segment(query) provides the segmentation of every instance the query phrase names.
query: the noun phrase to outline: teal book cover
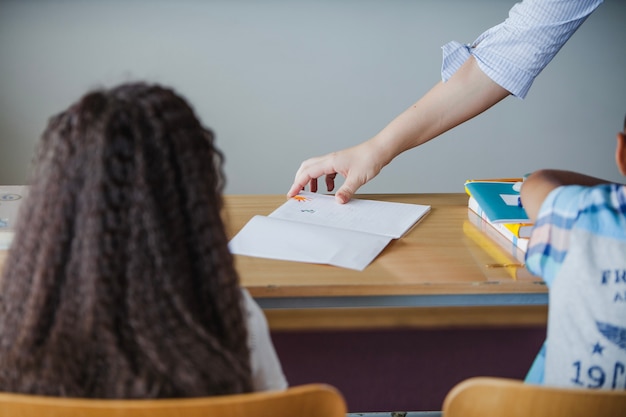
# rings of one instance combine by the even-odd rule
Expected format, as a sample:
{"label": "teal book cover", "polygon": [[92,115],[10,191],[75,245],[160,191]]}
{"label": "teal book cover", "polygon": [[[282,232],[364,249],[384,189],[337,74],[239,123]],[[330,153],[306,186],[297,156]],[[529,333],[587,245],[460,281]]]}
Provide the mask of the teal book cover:
{"label": "teal book cover", "polygon": [[513,188],[515,183],[511,182],[469,181],[464,184],[467,191],[477,202],[489,219],[494,223],[529,223],[530,219],[522,206],[520,202],[520,193]]}

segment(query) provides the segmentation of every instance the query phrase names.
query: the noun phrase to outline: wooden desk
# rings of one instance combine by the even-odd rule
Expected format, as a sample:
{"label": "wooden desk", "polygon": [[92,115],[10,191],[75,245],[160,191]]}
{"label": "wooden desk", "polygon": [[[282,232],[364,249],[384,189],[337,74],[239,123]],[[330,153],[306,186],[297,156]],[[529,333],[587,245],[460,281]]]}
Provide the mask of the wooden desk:
{"label": "wooden desk", "polygon": [[[432,205],[431,212],[403,238],[393,242],[362,272],[331,266],[281,261],[241,256],[236,256],[236,264],[242,282],[265,310],[272,329],[404,327],[431,327],[525,325],[544,325],[547,317],[547,290],[541,279],[527,274],[525,278],[514,279],[505,268],[487,268],[486,265],[495,262],[488,253],[465,234],[462,227],[467,220],[467,196],[463,194],[408,194],[404,195],[360,195],[359,198]],[[226,195],[224,216],[229,236],[233,236],[254,214],[267,215],[285,201],[284,195]],[[0,251],[0,269],[7,254]],[[495,251],[501,250],[494,244]],[[517,261],[509,256],[511,262]]]}
{"label": "wooden desk", "polygon": [[[547,289],[540,278],[531,276],[524,270],[516,280],[506,268],[487,268],[495,261],[488,253],[464,233],[464,223],[468,222],[467,209],[467,195],[458,194],[359,195],[359,198],[432,205],[431,212],[403,238],[390,243],[374,262],[361,272],[331,266],[271,260],[236,255],[236,263],[242,283],[260,303],[273,329],[389,327],[414,327],[486,325],[544,325],[547,317]],[[285,201],[284,195],[226,195],[225,219],[229,235],[233,236],[254,214],[267,215]],[[512,263],[518,262],[494,244],[492,250],[498,251]]]}
{"label": "wooden desk", "polygon": [[[547,292],[540,279],[528,277],[515,280],[504,268],[487,269],[485,265],[494,261],[486,251],[472,240],[463,230],[467,217],[467,197],[463,194],[422,194],[418,195],[380,195],[359,197],[432,205],[432,210],[416,227],[400,240],[394,241],[362,272],[328,266],[236,256],[236,264],[242,282],[263,307],[272,332],[272,338],[287,377],[292,385],[323,381],[338,387],[347,399],[350,412],[385,410],[437,410],[450,388],[460,380],[477,375],[523,378],[544,338],[547,315]],[[283,195],[227,195],[224,215],[229,235],[233,236],[255,214],[267,215],[285,201]],[[0,251],[0,269],[5,254]]]}

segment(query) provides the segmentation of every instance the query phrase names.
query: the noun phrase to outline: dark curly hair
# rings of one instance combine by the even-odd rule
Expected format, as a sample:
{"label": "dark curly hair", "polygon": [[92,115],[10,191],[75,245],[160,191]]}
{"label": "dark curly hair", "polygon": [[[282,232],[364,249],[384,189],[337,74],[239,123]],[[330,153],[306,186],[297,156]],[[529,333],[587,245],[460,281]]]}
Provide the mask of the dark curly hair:
{"label": "dark curly hair", "polygon": [[248,392],[252,390],[250,361],[240,288],[221,217],[223,181],[221,153],[215,147],[213,133],[202,126],[186,101],[168,88],[134,82],[107,90],[90,92],[64,112],[51,118],[38,147],[29,195],[22,206],[14,240],[0,282],[0,391],[60,396],[110,398],[190,397]]}

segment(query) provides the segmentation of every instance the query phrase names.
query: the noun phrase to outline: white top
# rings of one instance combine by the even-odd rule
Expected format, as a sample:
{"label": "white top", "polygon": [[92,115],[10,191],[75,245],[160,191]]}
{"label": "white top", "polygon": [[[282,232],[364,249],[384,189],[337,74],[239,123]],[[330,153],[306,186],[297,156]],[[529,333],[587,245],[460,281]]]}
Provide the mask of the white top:
{"label": "white top", "polygon": [[550,289],[548,329],[544,384],[560,386],[625,390],[626,383],[626,242],[609,237],[595,235],[586,230],[572,230],[570,249],[561,269]]}
{"label": "white top", "polygon": [[603,184],[594,187],[568,186],[558,187],[549,194],[543,202],[532,233],[526,259],[526,266],[532,273],[542,276],[549,289],[549,303],[547,341],[526,378],[526,382],[570,387],[626,390],[626,186],[618,184]]}
{"label": "white top", "polygon": [[248,335],[248,344],[251,356],[251,363],[254,391],[281,390],[285,389],[289,386],[283,373],[281,365],[272,342],[267,321],[262,310],[246,289],[242,289]]}
{"label": "white top", "polygon": [[551,60],[591,13],[601,4],[603,0],[525,0],[514,5],[505,21],[489,29],[478,37],[471,45],[463,45],[458,42],[453,41],[443,46],[442,80],[447,81],[470,56],[474,56],[481,70],[495,82],[517,97],[524,98],[536,77]]}

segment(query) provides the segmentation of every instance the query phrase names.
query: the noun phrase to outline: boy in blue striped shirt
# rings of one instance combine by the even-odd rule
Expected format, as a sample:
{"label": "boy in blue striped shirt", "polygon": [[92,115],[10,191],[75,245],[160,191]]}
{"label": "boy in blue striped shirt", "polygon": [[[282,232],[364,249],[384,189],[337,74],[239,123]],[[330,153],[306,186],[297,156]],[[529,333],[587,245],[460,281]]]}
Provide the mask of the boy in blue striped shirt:
{"label": "boy in blue striped shirt", "polygon": [[[549,306],[547,339],[526,378],[526,382],[570,387],[626,390],[626,185],[613,183],[574,172],[554,170],[542,170],[534,173],[524,182],[521,190],[522,202],[529,216],[535,223],[526,257],[527,269],[544,279],[549,289]],[[626,176],[626,119],[623,131],[617,134],[615,158],[619,171]]]}

